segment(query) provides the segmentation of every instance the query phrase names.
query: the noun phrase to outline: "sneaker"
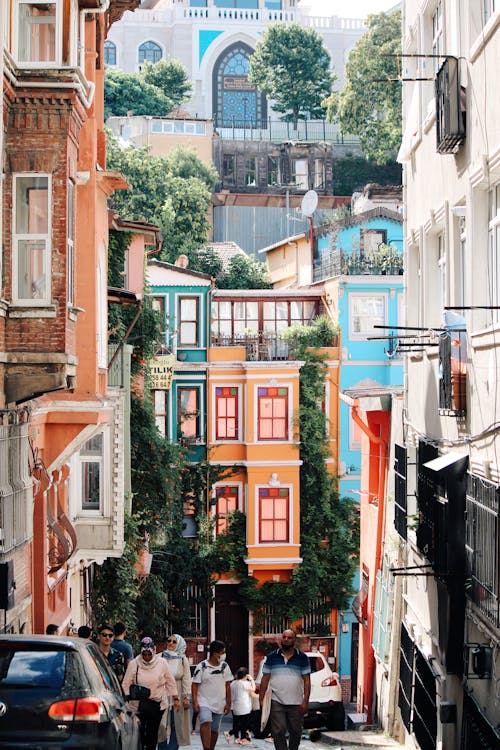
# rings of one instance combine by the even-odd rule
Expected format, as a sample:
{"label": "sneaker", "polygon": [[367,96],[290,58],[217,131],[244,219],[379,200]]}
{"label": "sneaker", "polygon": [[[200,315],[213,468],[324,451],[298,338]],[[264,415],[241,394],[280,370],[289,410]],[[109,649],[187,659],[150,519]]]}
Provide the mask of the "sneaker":
{"label": "sneaker", "polygon": [[230,731],[224,731],[224,736],[228,745],[231,741],[231,736],[229,732]]}
{"label": "sneaker", "polygon": [[266,737],[265,740],[265,742],[272,743],[274,742],[273,738],[271,737]]}
{"label": "sneaker", "polygon": [[236,738],[235,741],[236,744],[241,744],[242,742],[243,741],[238,738]]}

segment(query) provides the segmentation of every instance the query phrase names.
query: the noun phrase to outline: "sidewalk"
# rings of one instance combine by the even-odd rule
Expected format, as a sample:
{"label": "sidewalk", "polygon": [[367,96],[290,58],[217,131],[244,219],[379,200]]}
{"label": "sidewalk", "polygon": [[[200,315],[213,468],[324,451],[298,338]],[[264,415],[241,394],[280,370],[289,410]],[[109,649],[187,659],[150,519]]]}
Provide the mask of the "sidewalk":
{"label": "sidewalk", "polygon": [[325,731],[320,733],[320,742],[330,745],[342,747],[345,750],[352,750],[369,747],[376,748],[396,748],[403,750],[404,746],[400,744],[392,738],[385,735],[382,731],[360,730],[347,730],[339,732],[331,732]]}

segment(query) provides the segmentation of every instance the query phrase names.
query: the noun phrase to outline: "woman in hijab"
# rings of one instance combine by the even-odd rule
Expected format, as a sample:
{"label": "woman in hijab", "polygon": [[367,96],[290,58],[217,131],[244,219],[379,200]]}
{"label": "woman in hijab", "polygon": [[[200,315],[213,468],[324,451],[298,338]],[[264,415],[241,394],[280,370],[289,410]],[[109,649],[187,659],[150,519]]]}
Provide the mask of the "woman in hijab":
{"label": "woman in hijab", "polygon": [[173,696],[173,706],[178,712],[180,701],[176,683],[166,663],[157,652],[153,641],[150,637],[144,637],[141,641],[140,654],[129,662],[122,684],[125,695],[129,695],[130,687],[133,683],[144,686],[150,689],[150,698],[139,701],[138,710],[142,750],[156,750],[158,735],[158,730],[163,713],[170,703],[170,696]]}
{"label": "woman in hijab", "polygon": [[[191,679],[190,666],[186,654],[186,642],[184,638],[176,633],[167,637],[167,648],[162,654],[176,683],[177,691],[181,702],[179,711],[170,710],[167,715],[166,727],[160,726],[160,742],[158,750],[178,750],[178,746],[190,745],[190,718],[189,713],[191,689]],[[168,742],[164,738],[169,735]]]}

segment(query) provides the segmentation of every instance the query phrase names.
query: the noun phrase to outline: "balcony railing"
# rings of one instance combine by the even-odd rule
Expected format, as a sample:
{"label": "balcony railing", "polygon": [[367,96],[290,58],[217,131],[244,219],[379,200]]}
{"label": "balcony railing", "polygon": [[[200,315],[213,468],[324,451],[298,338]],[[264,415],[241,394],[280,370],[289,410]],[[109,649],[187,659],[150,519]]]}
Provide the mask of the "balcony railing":
{"label": "balcony railing", "polygon": [[337,124],[329,123],[325,120],[300,120],[296,123],[278,120],[250,118],[225,120],[214,114],[214,127],[220,139],[244,141],[261,141],[277,143],[282,143],[288,141],[323,142],[333,143],[337,145],[347,145],[354,146],[359,145],[359,138],[351,135],[342,135]]}
{"label": "balcony railing", "polygon": [[288,343],[282,338],[276,334],[270,333],[260,333],[262,334],[236,336],[224,335],[212,336],[212,346],[217,347],[246,347],[246,361],[271,361],[288,360],[292,355]]}
{"label": "balcony railing", "polygon": [[329,255],[325,255],[318,261],[314,262],[313,278],[315,282],[338,275],[391,275],[395,276],[403,274],[403,256],[395,251],[391,254],[381,253],[364,254],[361,250],[349,253],[333,249]]}

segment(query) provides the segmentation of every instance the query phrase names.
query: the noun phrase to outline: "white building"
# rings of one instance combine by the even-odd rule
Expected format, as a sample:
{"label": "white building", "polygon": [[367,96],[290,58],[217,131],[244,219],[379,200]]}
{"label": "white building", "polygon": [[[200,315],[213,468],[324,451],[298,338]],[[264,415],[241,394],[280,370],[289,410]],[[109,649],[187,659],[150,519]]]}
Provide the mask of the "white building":
{"label": "white building", "polygon": [[403,53],[404,135],[399,157],[404,164],[405,240],[407,296],[406,338],[400,340],[406,351],[406,402],[393,424],[397,465],[394,520],[385,519],[397,547],[386,534],[384,547],[398,583],[395,604],[386,615],[386,626],[392,621],[393,650],[378,658],[378,714],[388,729],[401,722],[407,747],[459,749],[500,747],[500,583],[499,579],[500,399],[499,371],[500,357],[500,84],[496,77],[500,68],[500,9],[496,0],[405,0],[403,15]]}
{"label": "white building", "polygon": [[321,35],[330,54],[332,70],[337,77],[336,86],[341,88],[347,55],[366,29],[361,19],[347,19],[332,15],[325,18],[310,16],[306,7],[299,6],[298,0],[145,0],[137,11],[125,13],[121,21],[113,25],[106,42],[105,62],[129,72],[137,71],[145,59],[156,63],[159,59],[171,57],[183,62],[193,86],[192,100],[184,107],[193,115],[214,120],[216,126],[230,126],[235,122],[252,122],[260,127],[272,113],[268,111],[266,100],[247,80],[249,58],[267,25],[274,22],[297,22],[316,29]]}

